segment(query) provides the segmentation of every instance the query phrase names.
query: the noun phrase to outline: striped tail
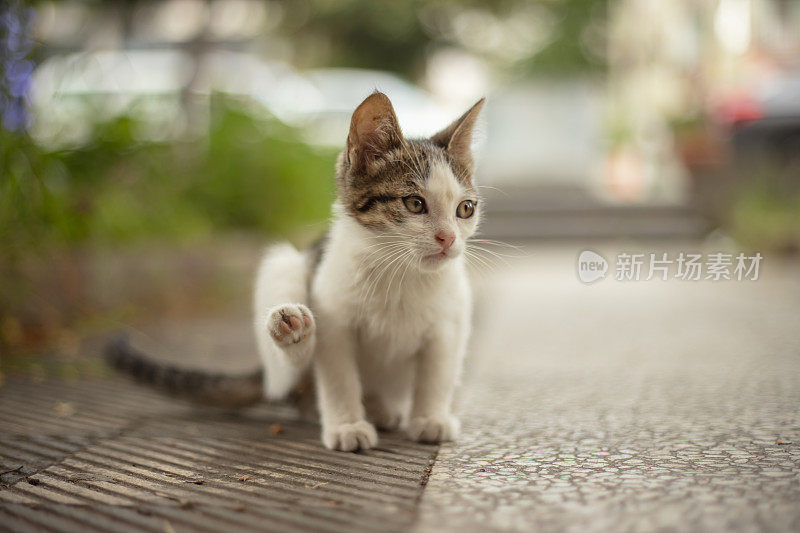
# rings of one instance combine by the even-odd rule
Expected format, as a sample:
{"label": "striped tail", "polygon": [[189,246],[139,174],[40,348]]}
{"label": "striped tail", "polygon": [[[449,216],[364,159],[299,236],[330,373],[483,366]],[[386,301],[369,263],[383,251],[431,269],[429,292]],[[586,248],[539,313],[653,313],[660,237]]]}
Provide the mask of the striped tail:
{"label": "striped tail", "polygon": [[208,373],[200,371],[184,369],[155,361],[145,355],[133,347],[126,336],[122,336],[106,344],[105,357],[110,366],[144,384],[155,388],[167,394],[201,404],[229,408],[240,408],[255,404],[263,400],[263,371],[259,370],[245,375],[229,375]]}

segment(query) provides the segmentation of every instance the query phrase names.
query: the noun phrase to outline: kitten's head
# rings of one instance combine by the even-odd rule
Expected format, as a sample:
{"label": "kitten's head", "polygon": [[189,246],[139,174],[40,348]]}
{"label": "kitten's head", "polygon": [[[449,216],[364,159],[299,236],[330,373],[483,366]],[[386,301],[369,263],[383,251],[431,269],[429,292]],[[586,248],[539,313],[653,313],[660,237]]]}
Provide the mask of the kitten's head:
{"label": "kitten's head", "polygon": [[421,270],[435,270],[463,252],[466,240],[475,232],[479,216],[478,195],[473,183],[473,161],[470,147],[474,125],[483,103],[483,98],[457,120],[429,139],[404,139],[390,100],[383,93],[375,92],[363,101],[353,113],[346,148],[340,156],[337,171],[339,198],[348,215],[375,235],[397,243],[419,261]]}

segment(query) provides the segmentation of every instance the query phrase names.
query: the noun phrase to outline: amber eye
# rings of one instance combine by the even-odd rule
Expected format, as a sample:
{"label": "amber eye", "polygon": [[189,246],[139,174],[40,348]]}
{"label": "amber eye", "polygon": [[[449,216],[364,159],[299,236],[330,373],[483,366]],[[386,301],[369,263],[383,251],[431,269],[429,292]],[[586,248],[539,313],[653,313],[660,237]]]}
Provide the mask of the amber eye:
{"label": "amber eye", "polygon": [[458,218],[466,219],[471,217],[474,214],[475,206],[474,202],[471,200],[464,200],[458,205],[456,214]]}
{"label": "amber eye", "polygon": [[415,214],[420,214],[425,212],[426,208],[424,200],[418,196],[410,196],[403,199],[405,205],[409,211]]}

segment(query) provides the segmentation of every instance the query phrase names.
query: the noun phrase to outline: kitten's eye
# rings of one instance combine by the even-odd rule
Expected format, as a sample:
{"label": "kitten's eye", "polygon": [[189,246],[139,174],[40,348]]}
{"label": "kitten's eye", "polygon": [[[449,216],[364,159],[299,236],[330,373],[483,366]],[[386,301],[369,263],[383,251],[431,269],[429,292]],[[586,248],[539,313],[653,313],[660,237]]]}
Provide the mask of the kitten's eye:
{"label": "kitten's eye", "polygon": [[472,200],[465,200],[458,205],[456,214],[458,218],[466,219],[471,217],[474,213],[475,205]]}
{"label": "kitten's eye", "polygon": [[418,196],[410,196],[403,199],[405,205],[409,211],[415,214],[420,214],[425,212],[426,208],[424,200]]}

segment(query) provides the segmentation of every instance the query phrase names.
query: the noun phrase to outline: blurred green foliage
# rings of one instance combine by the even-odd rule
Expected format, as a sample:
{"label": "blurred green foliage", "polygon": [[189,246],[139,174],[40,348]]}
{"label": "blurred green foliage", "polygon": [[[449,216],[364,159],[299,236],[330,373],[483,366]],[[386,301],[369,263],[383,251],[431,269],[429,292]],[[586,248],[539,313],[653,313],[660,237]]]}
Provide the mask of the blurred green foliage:
{"label": "blurred green foliage", "polygon": [[[178,251],[182,247],[205,249],[228,234],[242,230],[268,237],[308,239],[319,235],[333,200],[335,150],[315,148],[304,142],[296,130],[241,102],[215,95],[211,100],[208,128],[204,134],[160,142],[141,138],[144,124],[132,113],[94,124],[86,141],[69,149],[47,149],[26,134],[0,133],[0,351],[8,354],[40,349],[43,343],[57,342],[67,327],[79,328],[103,315],[106,330],[115,316],[134,314],[147,304],[150,316],[169,307],[182,291],[197,308],[217,286],[217,275],[191,263]],[[131,291],[113,289],[125,297],[101,294],[102,280],[123,280],[119,265],[113,266],[108,251],[137,250],[134,243],[149,247],[162,245],[174,251],[177,266],[170,260],[162,277],[132,264]],[[220,261],[207,256],[201,262],[213,269]],[[134,309],[124,298],[137,300]],[[155,293],[165,290],[170,293],[157,298]],[[181,265],[189,271],[178,273]]]}
{"label": "blurred green foliage", "polygon": [[89,242],[101,244],[128,242],[143,239],[183,240],[205,236],[214,231],[244,228],[258,231],[265,235],[286,234],[327,218],[333,194],[334,151],[314,149],[302,141],[294,130],[275,119],[258,119],[245,108],[220,97],[214,97],[207,137],[173,142],[143,141],[137,137],[138,125],[136,117],[125,115],[95,125],[87,143],[73,149],[49,150],[37,145],[29,136],[3,133],[0,148],[0,248],[7,257],[17,252],[23,253],[40,244],[71,245]]}
{"label": "blurred green foliage", "polygon": [[772,183],[762,181],[743,188],[735,195],[728,216],[728,227],[738,243],[753,249],[795,253],[800,251],[800,190],[789,191],[784,187],[777,187]]}
{"label": "blurred green foliage", "polygon": [[282,2],[293,44],[296,48],[296,58],[310,66],[369,68],[396,72],[414,79],[419,75],[424,64],[425,53],[431,43],[431,36],[425,32],[418,13],[422,3],[418,1],[402,2],[391,0],[348,0],[337,2],[326,0],[297,1],[289,0]]}
{"label": "blurred green foliage", "polygon": [[[295,48],[294,59],[305,66],[368,68],[395,72],[410,79],[418,79],[423,72],[427,55],[438,47],[464,47],[455,37],[451,27],[460,13],[471,10],[504,18],[513,17],[517,10],[534,5],[546,13],[553,26],[547,30],[550,35],[544,47],[519,60],[513,69],[522,74],[551,74],[572,73],[596,69],[603,66],[605,46],[603,36],[608,0],[444,0],[399,2],[394,0],[281,0],[285,17],[281,29]],[[439,19],[437,25],[426,24],[425,18]]]}
{"label": "blurred green foliage", "polygon": [[569,74],[600,69],[605,66],[605,34],[607,19],[608,0],[565,0],[545,2],[557,22],[553,33],[553,37],[543,49],[524,62],[524,70],[532,73],[561,74]]}

